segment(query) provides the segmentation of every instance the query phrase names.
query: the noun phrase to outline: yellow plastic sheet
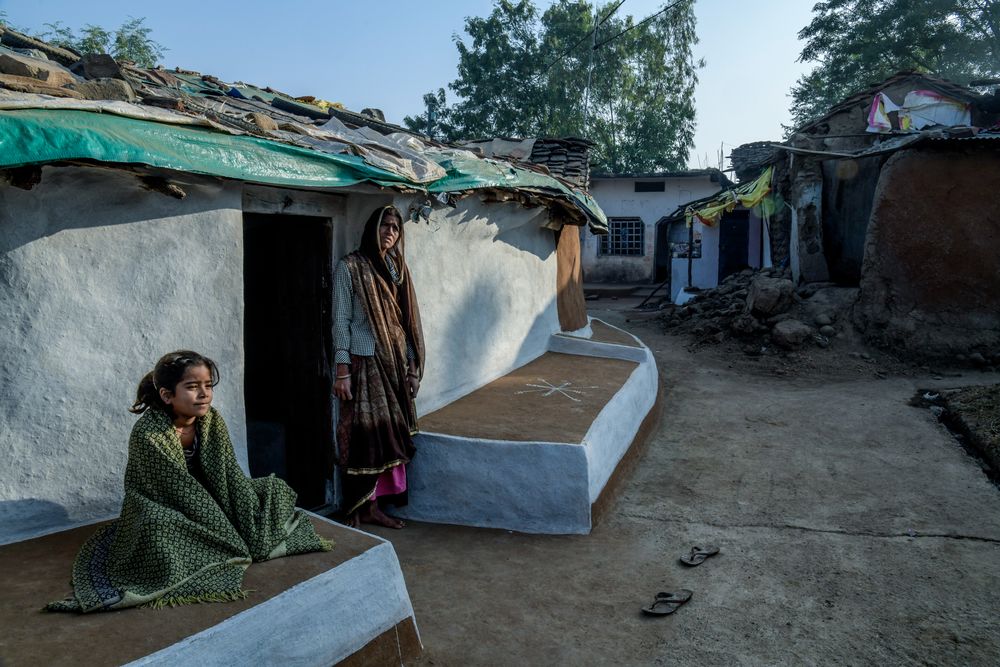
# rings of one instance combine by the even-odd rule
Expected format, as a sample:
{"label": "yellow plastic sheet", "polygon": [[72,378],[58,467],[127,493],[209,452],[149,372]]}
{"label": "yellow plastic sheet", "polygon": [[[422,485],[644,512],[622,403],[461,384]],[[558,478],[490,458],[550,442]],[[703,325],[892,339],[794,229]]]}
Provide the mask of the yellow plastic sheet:
{"label": "yellow plastic sheet", "polygon": [[713,200],[697,208],[688,207],[685,212],[686,222],[689,227],[695,219],[710,227],[716,226],[724,213],[731,212],[738,204],[750,209],[758,206],[765,202],[771,192],[771,181],[773,173],[773,167],[769,167],[754,181],[736,188],[719,193]]}
{"label": "yellow plastic sheet", "polygon": [[773,167],[768,167],[753,183],[749,184],[749,189],[745,192],[741,192],[742,188],[737,188],[737,197],[742,205],[747,208],[753,208],[760,204],[762,200],[770,194],[772,189],[771,185],[771,181],[773,173]]}

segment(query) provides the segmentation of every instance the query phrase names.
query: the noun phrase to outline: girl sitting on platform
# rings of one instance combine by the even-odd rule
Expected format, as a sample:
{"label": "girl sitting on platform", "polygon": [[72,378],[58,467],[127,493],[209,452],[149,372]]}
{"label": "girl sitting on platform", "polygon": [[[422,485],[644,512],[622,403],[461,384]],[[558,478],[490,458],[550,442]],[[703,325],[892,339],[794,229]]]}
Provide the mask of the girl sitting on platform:
{"label": "girl sitting on platform", "polygon": [[102,527],[84,544],[72,568],[73,597],[48,605],[48,610],[89,612],[143,605],[158,607],[188,603],[234,600],[246,597],[242,582],[245,569],[253,562],[292,554],[331,549],[333,544],[317,535],[309,519],[295,507],[296,494],[285,482],[272,476],[251,480],[240,470],[225,422],[211,404],[220,373],[213,361],[192,351],[178,351],[165,355],[140,382],[131,412],[142,415],[132,428],[124,484],[125,493],[120,518]]}

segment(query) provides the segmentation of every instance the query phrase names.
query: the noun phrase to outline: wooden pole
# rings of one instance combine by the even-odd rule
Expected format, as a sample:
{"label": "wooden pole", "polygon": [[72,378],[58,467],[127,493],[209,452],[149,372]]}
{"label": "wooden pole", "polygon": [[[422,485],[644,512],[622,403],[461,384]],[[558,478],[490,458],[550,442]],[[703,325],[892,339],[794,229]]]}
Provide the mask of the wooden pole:
{"label": "wooden pole", "polygon": [[688,227],[688,255],[687,278],[687,286],[692,288],[692,274],[693,258],[694,240],[693,227],[694,221],[692,220]]}

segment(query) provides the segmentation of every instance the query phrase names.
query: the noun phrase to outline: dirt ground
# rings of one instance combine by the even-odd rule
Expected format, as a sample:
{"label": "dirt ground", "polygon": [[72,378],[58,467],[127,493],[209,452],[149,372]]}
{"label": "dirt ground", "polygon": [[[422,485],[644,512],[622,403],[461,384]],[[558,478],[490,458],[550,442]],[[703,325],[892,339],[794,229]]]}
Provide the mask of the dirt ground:
{"label": "dirt ground", "polygon": [[[626,665],[929,664],[994,665],[1000,663],[1000,622],[995,603],[1000,577],[1000,492],[929,409],[907,404],[917,390],[1000,382],[998,374],[895,366],[876,352],[844,345],[767,363],[723,349],[688,349],[684,338],[664,334],[654,321],[632,318],[616,303],[590,303],[591,314],[632,330],[654,351],[663,383],[663,416],[607,517],[587,536],[540,536],[415,522],[402,531],[377,530],[396,545],[426,650],[418,665]],[[693,599],[672,616],[653,618],[639,612],[659,592],[684,587],[694,591]],[[717,544],[723,552],[697,568],[686,568],[676,560],[694,544]]]}
{"label": "dirt ground", "polygon": [[1000,384],[965,387],[941,394],[946,410],[943,420],[962,438],[966,440],[967,445],[989,465],[994,479],[1000,478]]}

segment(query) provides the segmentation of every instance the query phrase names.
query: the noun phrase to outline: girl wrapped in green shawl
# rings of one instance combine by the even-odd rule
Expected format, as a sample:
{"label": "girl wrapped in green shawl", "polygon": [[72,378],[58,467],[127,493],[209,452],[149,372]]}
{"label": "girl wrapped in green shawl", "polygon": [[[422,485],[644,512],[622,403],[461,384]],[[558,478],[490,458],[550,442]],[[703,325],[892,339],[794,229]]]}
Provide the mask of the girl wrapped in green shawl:
{"label": "girl wrapped in green shawl", "polygon": [[251,563],[278,557],[332,548],[332,543],[318,536],[307,516],[295,508],[296,493],[283,481],[273,476],[249,480],[238,465],[225,422],[210,404],[218,373],[214,362],[191,351],[180,351],[165,355],[140,385],[133,412],[143,413],[131,432],[124,484],[125,493],[120,518],[98,530],[81,548],[72,570],[73,597],[47,605],[47,610],[88,612],[146,605],[157,607],[198,602],[227,601],[246,597],[242,587],[244,571]]}

